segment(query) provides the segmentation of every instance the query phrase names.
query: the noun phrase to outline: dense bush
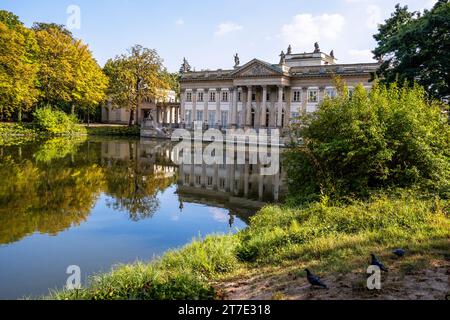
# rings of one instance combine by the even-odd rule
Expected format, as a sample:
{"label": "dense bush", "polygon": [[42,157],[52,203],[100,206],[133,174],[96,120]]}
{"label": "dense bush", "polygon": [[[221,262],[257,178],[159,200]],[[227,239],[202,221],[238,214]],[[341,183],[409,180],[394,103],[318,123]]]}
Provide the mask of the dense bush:
{"label": "dense bush", "polygon": [[45,133],[53,135],[67,135],[82,134],[86,134],[86,131],[84,127],[78,124],[76,117],[67,114],[61,111],[55,110],[48,108],[37,109],[33,114],[34,118],[34,124],[37,129]]}
{"label": "dense bush", "polygon": [[408,187],[414,185],[424,185],[435,188],[448,188],[450,171],[450,126],[436,103],[427,101],[424,90],[419,86],[399,88],[394,84],[388,87],[376,84],[369,93],[361,86],[357,86],[351,98],[346,87],[338,83],[338,96],[333,99],[325,99],[316,113],[301,118],[302,125],[297,127],[296,134],[302,138],[304,144],[295,146],[288,154],[289,187],[292,194],[301,196],[301,200],[307,199],[309,195],[317,194],[321,191],[329,195],[346,196],[350,194],[367,195],[369,190],[393,186]]}

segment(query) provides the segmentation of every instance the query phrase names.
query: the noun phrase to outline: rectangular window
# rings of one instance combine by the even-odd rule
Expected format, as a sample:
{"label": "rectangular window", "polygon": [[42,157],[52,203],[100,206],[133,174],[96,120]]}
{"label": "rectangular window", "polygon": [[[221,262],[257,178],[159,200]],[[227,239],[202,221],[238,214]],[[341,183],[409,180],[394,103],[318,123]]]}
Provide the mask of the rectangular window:
{"label": "rectangular window", "polygon": [[187,110],[186,113],[186,118],[185,120],[187,124],[191,124],[192,122],[192,112],[191,110]]}
{"label": "rectangular window", "polygon": [[266,101],[270,101],[270,94],[271,93],[267,92],[266,97]]}
{"label": "rectangular window", "polygon": [[229,92],[226,91],[222,92],[222,102],[228,102],[228,93]]}
{"label": "rectangular window", "polygon": [[208,114],[208,125],[211,127],[215,125],[215,116],[216,112],[214,111],[209,111]]}
{"label": "rectangular window", "polygon": [[285,97],[285,93],[283,92],[282,96],[282,100],[283,102],[286,101]]}
{"label": "rectangular window", "polygon": [[186,95],[186,101],[188,102],[192,102],[192,93],[191,92],[187,92]]}
{"label": "rectangular window", "polygon": [[189,174],[185,174],[184,177],[184,181],[185,183],[189,183],[190,181],[190,175]]}
{"label": "rectangular window", "polygon": [[334,98],[336,95],[334,88],[327,88],[325,94],[326,92],[326,96],[330,98]]}
{"label": "rectangular window", "polygon": [[225,189],[226,181],[224,178],[220,178],[219,181],[219,185],[220,189],[223,189],[221,190]]}
{"label": "rectangular window", "polygon": [[256,93],[252,93],[252,101],[255,102],[256,100]]}
{"label": "rectangular window", "polygon": [[203,92],[199,92],[198,95],[198,102],[203,102],[204,100],[203,101],[204,97],[204,93]]}
{"label": "rectangular window", "polygon": [[210,97],[209,101],[212,102],[216,102],[216,92],[210,92]]}
{"label": "rectangular window", "polygon": [[313,103],[317,103],[318,101],[318,90],[309,90],[308,93],[308,102]]}
{"label": "rectangular window", "polygon": [[221,126],[223,127],[227,127],[228,123],[228,111],[222,111],[221,114]]}
{"label": "rectangular window", "polygon": [[203,111],[199,110],[197,110],[197,121],[203,121]]}
{"label": "rectangular window", "polygon": [[293,92],[293,102],[301,102],[301,91],[297,90]]}
{"label": "rectangular window", "polygon": [[213,185],[213,177],[208,176],[207,179],[207,185],[210,187],[214,186]]}
{"label": "rectangular window", "polygon": [[242,93],[240,90],[238,93],[238,102],[242,102]]}
{"label": "rectangular window", "polygon": [[196,176],[196,183],[197,185],[201,185],[201,178],[203,177],[199,176]]}

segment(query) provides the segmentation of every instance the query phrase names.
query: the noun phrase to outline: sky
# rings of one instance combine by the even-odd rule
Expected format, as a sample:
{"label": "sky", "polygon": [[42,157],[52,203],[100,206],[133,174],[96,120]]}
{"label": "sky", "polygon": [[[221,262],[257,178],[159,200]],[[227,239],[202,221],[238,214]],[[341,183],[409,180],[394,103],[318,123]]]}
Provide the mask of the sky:
{"label": "sky", "polygon": [[195,70],[210,69],[228,69],[234,66],[234,54],[239,53],[241,65],[255,58],[272,63],[278,63],[281,50],[285,50],[290,43],[294,53],[310,52],[314,51],[314,42],[318,41],[322,51],[328,53],[333,49],[339,63],[372,62],[372,51],[376,44],[373,36],[377,31],[377,25],[389,17],[394,10],[395,4],[407,5],[412,10],[430,9],[437,0],[262,0],[42,0],[0,0],[0,9],[10,11],[17,15],[26,26],[31,26],[35,22],[53,22],[67,26],[77,38],[88,44],[94,56],[102,67],[108,59],[125,52],[136,43],[156,50],[164,61],[164,65],[172,72],[178,71],[184,56]]}

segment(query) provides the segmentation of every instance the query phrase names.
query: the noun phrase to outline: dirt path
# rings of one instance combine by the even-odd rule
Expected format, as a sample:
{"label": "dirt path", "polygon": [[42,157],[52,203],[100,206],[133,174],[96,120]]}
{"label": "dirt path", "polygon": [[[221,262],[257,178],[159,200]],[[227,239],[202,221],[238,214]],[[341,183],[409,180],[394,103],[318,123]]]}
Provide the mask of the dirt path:
{"label": "dirt path", "polygon": [[407,300],[444,300],[450,293],[450,264],[448,260],[432,261],[431,265],[425,269],[407,272],[398,270],[394,267],[388,274],[382,274],[382,289],[370,291],[366,288],[366,276],[363,269],[346,274],[337,276],[325,276],[321,279],[330,286],[330,290],[318,289],[311,289],[305,278],[296,276],[294,272],[290,272],[278,274],[267,274],[263,272],[259,275],[244,279],[228,282],[221,286],[226,300],[271,300],[275,299],[290,300],[332,300],[377,299],[390,300],[394,299]]}

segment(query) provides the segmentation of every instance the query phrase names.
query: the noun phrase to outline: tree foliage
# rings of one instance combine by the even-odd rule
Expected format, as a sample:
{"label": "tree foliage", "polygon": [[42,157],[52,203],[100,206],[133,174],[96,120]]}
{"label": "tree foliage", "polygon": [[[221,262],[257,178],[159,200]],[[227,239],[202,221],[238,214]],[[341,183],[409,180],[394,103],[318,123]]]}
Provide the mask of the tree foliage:
{"label": "tree foliage", "polygon": [[129,49],[128,53],[117,57],[113,60],[109,60],[104,67],[104,73],[108,76],[110,83],[108,94],[111,105],[116,108],[120,108],[124,107],[130,111],[130,118],[129,122],[130,126],[134,123],[135,111],[139,110],[140,105],[144,99],[156,99],[165,97],[165,90],[170,89],[170,83],[163,67],[162,60],[159,56],[156,50],[145,48],[139,45],[136,45]]}
{"label": "tree foliage", "polygon": [[35,23],[32,28],[26,28],[15,14],[0,9],[0,119],[10,119],[15,113],[20,122],[22,112],[29,112],[33,107],[50,106],[74,113],[75,109],[90,111],[105,100],[108,80],[90,52],[88,46],[76,39],[64,26],[51,23]]}
{"label": "tree foliage", "polygon": [[34,33],[23,26],[16,16],[5,11],[0,11],[0,117],[11,117],[16,111],[20,122],[22,111],[28,111],[37,100],[40,92],[36,89],[38,65],[36,61],[36,56],[39,50]]}
{"label": "tree foliage", "polygon": [[384,59],[378,73],[387,83],[395,82],[402,83],[406,80],[410,83],[416,82],[423,86],[429,95],[436,98],[442,98],[450,95],[450,4],[448,0],[439,0],[431,10],[425,10],[423,14],[409,11],[407,6],[403,7],[397,5],[393,14],[379,27],[379,31],[374,37],[377,42],[377,47],[373,52],[377,59]]}
{"label": "tree foliage", "polygon": [[307,197],[321,190],[327,194],[339,196],[351,194],[364,195],[374,189],[388,187],[406,187],[418,185],[448,191],[450,180],[450,128],[445,117],[437,104],[427,102],[425,91],[419,86],[399,88],[396,84],[386,85],[376,84],[371,92],[367,92],[362,85],[357,86],[351,99],[346,87],[338,83],[339,95],[333,99],[326,99],[315,114],[302,117],[302,126],[296,127],[296,132],[303,140],[305,144],[294,146],[288,157],[288,174],[291,186],[290,191],[294,194],[301,194]]}
{"label": "tree foliage", "polygon": [[40,61],[39,81],[42,92],[42,105],[46,105],[57,106],[61,108],[65,106],[70,106],[71,112],[74,113],[75,108],[88,109],[98,106],[105,98],[108,81],[86,45],[79,40],[74,39],[69,31],[62,26],[51,24],[36,23],[34,27],[40,48],[39,63]]}

